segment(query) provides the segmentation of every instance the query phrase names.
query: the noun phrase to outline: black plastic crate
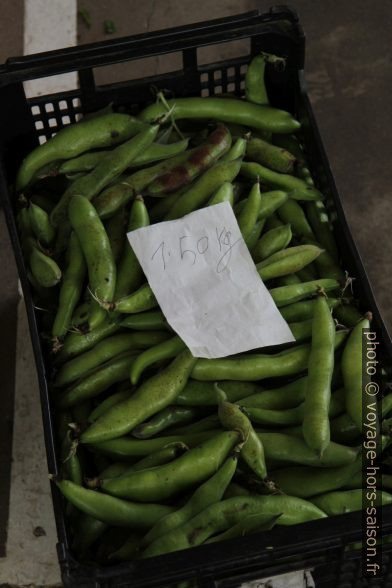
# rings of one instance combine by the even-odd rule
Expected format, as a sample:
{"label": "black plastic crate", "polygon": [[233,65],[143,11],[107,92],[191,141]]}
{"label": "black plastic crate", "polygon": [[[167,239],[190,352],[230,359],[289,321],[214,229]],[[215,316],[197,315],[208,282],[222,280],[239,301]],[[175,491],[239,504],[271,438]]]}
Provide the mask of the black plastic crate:
{"label": "black plastic crate", "polygon": [[[49,472],[58,471],[52,414],[46,375],[46,361],[39,337],[38,325],[15,224],[13,198],[9,186],[24,155],[41,140],[45,140],[60,128],[79,119],[84,114],[113,103],[115,109],[133,111],[151,100],[151,86],[167,90],[176,96],[205,95],[228,92],[242,93],[246,68],[252,56],[262,50],[287,57],[287,68],[281,72],[267,70],[267,85],[272,104],[292,111],[301,120],[306,153],[316,184],[325,194],[345,268],[355,277],[354,287],[363,307],[372,310],[385,362],[391,365],[392,343],[379,312],[364,268],[348,227],[306,92],[303,75],[305,39],[296,13],[283,5],[264,13],[257,11],[199,24],[8,60],[0,69],[0,114],[1,128],[0,191],[23,288],[39,382]],[[200,587],[237,587],[244,581],[300,569],[312,569],[317,588],[354,588],[368,586],[378,588],[392,586],[392,544],[384,545],[383,578],[366,581],[361,579],[360,551],[346,551],[346,545],[361,540],[362,513],[354,513],[290,527],[278,527],[269,532],[214,545],[204,546],[155,558],[104,568],[80,565],[70,551],[70,540],[64,515],[64,502],[55,486],[51,486],[58,537],[58,553],[64,585],[84,587],[170,587],[180,580],[194,579]],[[181,70],[158,76],[96,87],[92,68],[181,51],[183,66]],[[72,71],[78,71],[80,89],[26,100],[23,88],[23,81]],[[199,66],[197,48],[237,39],[250,39],[250,53],[231,60]],[[392,507],[384,507],[382,521],[383,533],[392,535]]]}

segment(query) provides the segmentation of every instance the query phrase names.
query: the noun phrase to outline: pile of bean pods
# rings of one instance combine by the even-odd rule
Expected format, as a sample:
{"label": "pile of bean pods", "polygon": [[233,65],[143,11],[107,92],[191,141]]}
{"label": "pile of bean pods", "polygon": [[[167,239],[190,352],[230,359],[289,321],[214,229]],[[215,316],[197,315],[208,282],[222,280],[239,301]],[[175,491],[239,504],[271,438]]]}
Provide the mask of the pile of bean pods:
{"label": "pile of bean pods", "polygon": [[[104,564],[153,556],[270,529],[274,525],[290,525],[361,509],[362,359],[362,329],[370,325],[371,315],[354,300],[321,194],[312,180],[301,141],[301,125],[291,114],[269,105],[264,80],[264,67],[274,67],[276,58],[263,54],[254,58],[247,69],[245,96],[166,99],[162,94],[136,117],[112,111],[97,114],[65,128],[25,157],[16,178],[17,219],[24,256],[48,360],[46,365],[57,432],[61,471],[52,479],[68,502],[66,511],[75,557],[82,561]],[[199,208],[229,201],[256,267],[297,342],[220,359],[196,359],[167,324],[125,233],[163,220],[176,219]],[[392,410],[391,394],[381,399],[382,419]],[[390,442],[387,419],[381,424],[383,448]],[[379,492],[380,504],[392,503],[392,494]],[[392,489],[392,475],[383,477],[384,487]]]}

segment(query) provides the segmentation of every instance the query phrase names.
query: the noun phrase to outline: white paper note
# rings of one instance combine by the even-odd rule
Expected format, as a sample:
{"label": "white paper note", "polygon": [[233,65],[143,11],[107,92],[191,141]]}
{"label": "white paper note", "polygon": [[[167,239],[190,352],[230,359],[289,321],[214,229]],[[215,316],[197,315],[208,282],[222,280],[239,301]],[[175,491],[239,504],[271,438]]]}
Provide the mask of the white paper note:
{"label": "white paper note", "polygon": [[169,324],[184,341],[195,357],[218,358],[266,346],[292,342],[294,338],[286,322],[281,315],[257,271],[248,249],[244,242],[230,203],[225,202],[198,210],[180,219],[159,223],[130,232],[127,236],[161,308]]}

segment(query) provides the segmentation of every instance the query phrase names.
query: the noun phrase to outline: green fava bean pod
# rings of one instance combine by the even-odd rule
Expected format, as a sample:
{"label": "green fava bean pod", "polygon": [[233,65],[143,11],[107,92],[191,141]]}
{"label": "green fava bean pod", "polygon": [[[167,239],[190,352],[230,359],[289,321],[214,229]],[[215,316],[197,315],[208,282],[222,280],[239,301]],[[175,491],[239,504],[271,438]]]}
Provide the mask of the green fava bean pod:
{"label": "green fava bean pod", "polygon": [[274,355],[262,354],[250,354],[235,358],[209,359],[198,359],[197,363],[192,372],[192,378],[199,380],[216,380],[216,381],[229,379],[234,380],[254,381],[267,378],[293,375],[306,369],[309,355],[309,346],[306,345],[294,347]]}
{"label": "green fava bean pod", "polygon": [[116,212],[113,216],[104,223],[104,225],[110,244],[112,251],[114,261],[117,263],[123,251],[125,243],[125,229],[126,223],[125,212],[125,208],[123,207]]}
{"label": "green fava bean pod", "polygon": [[237,467],[237,456],[234,455],[226,460],[216,473],[214,474],[195,491],[183,507],[171,513],[159,521],[147,534],[143,539],[142,546],[145,546],[160,537],[183,524],[211,505],[220,501],[232,479]]}
{"label": "green fava bean pod", "polygon": [[342,355],[342,371],[344,383],[346,400],[346,409],[348,414],[361,432],[364,430],[364,424],[365,416],[362,409],[363,401],[363,394],[366,389],[366,385],[370,379],[369,375],[363,379],[363,358],[362,360],[363,329],[369,329],[371,317],[370,312],[369,315],[357,324],[353,329],[349,336]]}
{"label": "green fava bean pod", "polygon": [[259,220],[263,219],[267,219],[277,210],[281,207],[288,201],[289,195],[287,192],[279,191],[275,191],[263,192],[261,195],[261,204],[258,217]]}
{"label": "green fava bean pod", "polygon": [[232,146],[220,159],[222,162],[229,161],[233,161],[237,159],[241,158],[245,155],[246,149],[247,140],[241,137],[239,137]]}
{"label": "green fava bean pod", "polygon": [[109,218],[120,208],[129,202],[134,195],[143,192],[150,182],[157,177],[165,172],[186,161],[189,157],[189,150],[167,160],[163,161],[151,167],[143,168],[132,174],[119,179],[118,182],[104,190],[93,199],[93,203],[101,219]]}
{"label": "green fava bean pod", "polygon": [[[249,381],[255,381],[268,378],[285,376],[298,374],[307,368],[310,349],[309,345],[305,344],[303,345],[295,346],[275,354],[250,354],[238,357],[223,358],[217,359],[206,359],[202,358],[198,360],[191,374],[192,379],[204,381],[234,380]],[[346,331],[340,331],[336,333],[335,342],[335,349],[339,348],[345,340],[347,333]]]}
{"label": "green fava bean pod", "polygon": [[233,184],[229,182],[224,182],[218,189],[209,201],[207,205],[210,206],[224,202],[229,202],[233,207],[234,201],[234,191]]}
{"label": "green fava bean pod", "polygon": [[132,384],[136,385],[144,371],[151,365],[164,359],[170,359],[176,356],[187,347],[179,336],[175,336],[158,344],[151,347],[139,355],[136,359],[130,370],[130,379]]}
{"label": "green fava bean pod", "polygon": [[[277,410],[281,411],[285,409],[290,409],[296,407],[302,403],[305,397],[306,384],[306,377],[303,377],[278,388],[274,388],[266,390],[262,390],[245,397],[238,400],[237,403],[246,409],[249,407],[258,408],[268,410]],[[220,383],[221,388],[223,383]]]}
{"label": "green fava bean pod", "polygon": [[82,121],[75,125],[69,125],[62,129],[52,138],[32,151],[24,160],[18,172],[16,183],[17,192],[24,189],[32,180],[38,170],[55,161],[73,158],[84,152],[94,148],[108,147],[122,142],[144,129],[145,125],[138,120],[128,115],[116,113],[111,113],[96,118]]}
{"label": "green fava bean pod", "polygon": [[135,157],[139,153],[153,142],[159,129],[159,125],[154,125],[147,128],[125,143],[121,144],[108,154],[100,163],[100,164],[89,173],[75,180],[66,190],[56,205],[51,214],[50,219],[53,226],[58,227],[65,221],[70,201],[76,195],[82,196],[89,200],[101,192],[106,186],[117,178],[128,166]]}
{"label": "green fava bean pod", "polygon": [[263,165],[270,169],[283,174],[287,174],[292,173],[294,166],[295,158],[291,153],[284,149],[271,144],[260,138],[252,138],[247,142],[246,153],[247,157],[249,160]]}
{"label": "green fava bean pod", "polygon": [[[162,465],[172,461],[189,449],[183,442],[173,442],[165,447],[146,456],[136,463],[126,468],[126,473],[145,470],[153,467]],[[107,478],[106,476],[100,475],[101,479]]]}
{"label": "green fava bean pod", "polygon": [[137,426],[132,432],[133,436],[139,439],[147,439],[154,436],[171,427],[191,422],[197,417],[199,413],[195,409],[186,407],[176,406],[169,406],[156,414],[148,421]]}
{"label": "green fava bean pod", "polygon": [[265,233],[257,243],[252,251],[252,256],[255,262],[256,263],[260,262],[269,257],[275,253],[284,249],[288,246],[292,238],[291,224],[287,224],[270,230]]}
{"label": "green fava bean pod", "polygon": [[326,209],[324,203],[320,201],[310,202],[306,204],[306,214],[318,242],[326,249],[336,262],[338,262],[339,258],[337,247],[333,234],[328,214]]}
{"label": "green fava bean pod", "polygon": [[55,235],[55,231],[50,222],[47,212],[37,205],[30,201],[30,205],[28,211],[29,212],[30,224],[32,230],[39,242],[47,246],[54,240]]}
{"label": "green fava bean pod", "polygon": [[264,227],[265,223],[265,219],[261,219],[256,222],[247,240],[247,245],[250,252],[252,252],[259,239]]}
{"label": "green fava bean pod", "polygon": [[291,331],[294,337],[296,342],[303,342],[311,339],[312,331],[312,321],[313,320],[309,319],[304,321],[298,322],[288,323]]}
{"label": "green fava bean pod", "polygon": [[142,529],[147,529],[155,524],[158,520],[172,511],[171,507],[158,504],[143,504],[131,502],[91,490],[82,487],[68,480],[56,481],[56,485],[67,500],[82,512],[95,518],[109,525]]}
{"label": "green fava bean pod", "polygon": [[[136,256],[130,244],[126,241],[125,247],[118,266],[116,284],[114,296],[114,300],[118,300],[128,295],[142,285],[144,275]],[[127,231],[132,231],[149,225],[149,215],[142,196],[136,196],[135,200],[132,206]]]}
{"label": "green fava bean pod", "polygon": [[210,536],[223,531],[240,522],[244,517],[262,513],[270,516],[279,517],[278,524],[285,525],[292,525],[320,518],[326,518],[326,514],[312,503],[292,496],[276,495],[265,496],[254,495],[250,496],[241,496],[233,497],[212,505],[185,523],[159,538],[149,545],[142,555],[145,558],[189,548],[204,543]]}
{"label": "green fava bean pod", "polygon": [[119,354],[135,349],[145,348],[163,341],[167,339],[169,335],[167,332],[153,331],[149,331],[145,333],[141,332],[117,334],[107,338],[100,342],[92,349],[84,353],[62,365],[54,380],[54,387],[63,387],[72,383],[85,375],[88,371],[97,367],[103,364]]}
{"label": "green fava bean pod", "polygon": [[124,400],[128,398],[131,394],[131,390],[122,390],[109,396],[103,401],[99,404],[96,407],[90,414],[87,419],[89,423],[96,421],[99,417],[112,407]]}
{"label": "green fava bean pod", "polygon": [[170,365],[163,370],[144,382],[140,387],[129,399],[118,404],[103,415],[84,432],[81,437],[81,443],[95,443],[121,436],[131,431],[139,424],[156,413],[174,402],[177,396],[185,386],[191,371],[197,361],[187,349],[181,353]]}
{"label": "green fava bean pod", "polygon": [[232,182],[239,172],[241,164],[240,160],[225,162],[219,162],[209,169],[198,179],[194,183],[189,189],[178,198],[165,217],[165,221],[179,218],[201,207],[216,190],[225,182]]}
{"label": "green fava bean pod", "polygon": [[284,286],[271,289],[270,293],[275,302],[278,307],[283,307],[301,300],[308,297],[316,294],[321,289],[327,292],[340,289],[340,285],[338,281],[333,279],[322,279],[318,280],[313,280],[308,282],[304,282],[288,286]]}
{"label": "green fava bean pod", "polygon": [[182,433],[178,435],[171,435],[144,440],[140,440],[127,436],[125,436],[98,443],[92,444],[94,450],[101,454],[108,455],[116,459],[127,460],[134,457],[148,456],[153,452],[159,451],[174,443],[180,443],[185,444],[187,448],[192,448],[205,441],[210,439],[220,431],[209,430],[196,433]]}
{"label": "green fava bean pod", "polygon": [[248,66],[245,78],[245,92],[246,100],[253,103],[263,105],[268,105],[269,101],[265,85],[264,77],[265,73],[266,60],[263,54],[261,54],[254,57]]}
{"label": "green fava bean pod", "polygon": [[194,179],[218,160],[220,156],[230,148],[231,144],[231,135],[228,129],[223,124],[218,124],[216,128],[209,136],[205,142],[189,153],[189,157],[186,161],[153,180],[146,188],[146,195],[154,197],[161,197],[167,194],[178,190],[190,184]]}
{"label": "green fava bean pod", "polygon": [[278,214],[282,221],[291,225],[292,230],[294,234],[314,241],[315,239],[312,229],[300,204],[291,198],[280,207],[279,206]]}
{"label": "green fava bean pod", "polygon": [[130,314],[135,313],[140,313],[144,311],[149,310],[158,306],[154,293],[148,283],[146,283],[137,290],[128,296],[122,298],[112,303],[101,301],[102,308],[112,311],[116,311],[120,313]]}
{"label": "green fava bean pod", "polygon": [[[345,279],[345,275],[343,271],[340,267],[335,261],[328,251],[323,250],[319,257],[314,261],[318,271],[318,275],[324,278],[331,278],[336,279],[343,283],[344,283]],[[319,244],[314,243],[315,246]]]}
{"label": "green fava bean pod", "polygon": [[[286,408],[283,410],[274,410],[257,407],[250,405],[244,406],[241,400],[237,403],[242,406],[246,413],[253,422],[263,425],[289,425],[302,424],[304,416],[304,402],[291,408]],[[331,396],[331,402],[329,408],[329,415],[331,419],[344,411],[344,394],[341,389]],[[263,400],[263,396],[261,393],[261,403]]]}
{"label": "green fava bean pod", "polygon": [[47,288],[54,287],[61,280],[62,274],[61,270],[55,261],[41,251],[36,246],[32,245],[29,260],[31,272],[33,276],[40,286]]}
{"label": "green fava bean pod", "polygon": [[[222,533],[208,539],[205,543],[208,544],[232,539],[257,532],[268,530],[272,529],[277,522],[281,515],[272,516],[261,513],[257,513],[243,519]],[[229,499],[229,496],[225,497]]]}
{"label": "green fava bean pod", "polygon": [[[315,299],[311,300],[302,300],[283,307],[280,311],[284,319],[289,323],[293,322],[297,322],[310,319],[313,317],[313,311],[315,303]],[[332,310],[338,308],[341,303],[339,299],[327,297],[327,301],[328,305]],[[298,281],[292,283],[298,284]]]}
{"label": "green fava bean pod", "polygon": [[[57,366],[62,364],[73,357],[87,351],[93,347],[103,339],[118,332],[121,327],[119,323],[106,321],[95,329],[87,332],[69,333],[65,338],[59,352],[56,355],[54,359],[54,364]],[[88,310],[86,310],[86,318],[88,314]]]}
{"label": "green fava bean pod", "polygon": [[130,352],[114,358],[87,375],[70,388],[65,390],[58,399],[58,407],[63,408],[72,407],[87,399],[97,396],[117,382],[125,380],[128,375],[130,365],[134,358],[134,352]]}
{"label": "green fava bean pod", "polygon": [[[362,510],[363,506],[363,489],[352,489],[354,490],[337,491],[328,493],[311,499],[311,502],[321,509],[329,516],[335,516],[355,511]],[[392,495],[386,492],[377,492],[377,498],[375,501],[375,506],[383,506],[392,504]]]}
{"label": "green fava bean pod", "polygon": [[257,221],[261,205],[261,195],[259,182],[255,182],[243,207],[237,218],[238,224],[244,240],[246,244],[247,244]]}
{"label": "green fava bean pod", "polygon": [[[201,98],[180,98],[167,101],[168,107],[173,108],[172,115],[176,120],[185,118],[194,119],[212,119],[222,121],[226,123],[236,123],[263,131],[269,131],[275,133],[289,133],[294,132],[300,128],[300,123],[288,112],[267,106],[263,106],[231,98],[205,97]],[[140,119],[146,122],[150,122],[155,120],[166,113],[166,105],[156,103],[146,108],[140,115]]]}
{"label": "green fava bean pod", "polygon": [[165,317],[161,311],[149,311],[127,316],[121,321],[121,327],[122,327],[134,330],[169,330],[170,328],[167,322]]}
{"label": "green fava bean pod", "polygon": [[268,258],[257,264],[256,268],[261,278],[265,281],[285,275],[295,273],[314,261],[323,252],[319,247],[312,245],[301,245],[299,246],[293,247],[276,252]]}
{"label": "green fava bean pod", "polygon": [[291,198],[297,200],[318,200],[322,198],[321,193],[315,188],[309,185],[304,181],[299,178],[290,175],[276,172],[258,163],[250,162],[243,162],[241,165],[241,174],[247,178],[254,180],[258,179],[269,186],[279,189],[285,190],[289,192]]}
{"label": "green fava bean pod", "polygon": [[293,437],[287,434],[267,431],[269,432],[257,432],[258,436],[263,444],[267,463],[271,460],[278,462],[290,464],[295,463],[308,466],[324,468],[338,467],[354,463],[357,459],[360,447],[355,448],[342,445],[332,442],[321,457],[308,447],[304,440],[300,438]]}
{"label": "green fava bean pod", "polygon": [[360,454],[353,463],[337,467],[330,468],[299,466],[280,469],[273,472],[273,479],[276,484],[284,493],[303,498],[308,498],[334,490],[341,488],[356,474],[362,469],[362,457]]}
{"label": "green fava bean pod", "polygon": [[[267,470],[265,460],[263,445],[253,428],[252,424],[248,417],[242,411],[239,406],[225,401],[220,401],[218,409],[218,413],[219,419],[223,427],[230,430],[236,430],[241,434],[242,440],[240,448],[240,455],[255,474],[263,481],[267,476]],[[222,397],[225,395],[222,390]]]}
{"label": "green fava bean pod", "polygon": [[78,239],[75,233],[72,231],[66,255],[67,259],[67,266],[64,272],[59,295],[59,299],[57,311],[52,328],[52,336],[56,339],[64,338],[70,326],[73,313],[80,298],[86,273],[86,265],[83,253]]}
{"label": "green fava bean pod", "polygon": [[[79,240],[87,264],[89,280],[89,286],[92,293],[98,300],[111,301],[114,294],[116,275],[116,268],[109,240],[104,227],[94,207],[84,196],[76,195],[72,199],[69,205],[69,216],[71,224]],[[89,324],[91,329],[96,327],[105,319],[105,314],[103,310],[98,307],[94,309],[89,318]]]}
{"label": "green fava bean pod", "polygon": [[[167,144],[153,143],[143,152],[136,157],[131,163],[129,167],[141,166],[155,162],[164,159],[172,157],[186,150],[188,145],[189,140],[185,139],[175,143]],[[84,154],[74,159],[64,162],[59,169],[59,173],[65,174],[79,172],[88,172],[95,168],[100,161],[106,157],[109,151],[98,151]]]}
{"label": "green fava bean pod", "polygon": [[309,357],[307,388],[304,409],[303,432],[304,438],[309,447],[322,457],[330,442],[329,410],[331,395],[331,384],[334,365],[335,324],[331,312],[324,295],[320,293],[315,302],[312,329],[311,351]]}
{"label": "green fava bean pod", "polygon": [[152,469],[126,474],[117,479],[101,480],[101,489],[114,496],[145,502],[153,500],[164,500],[176,495],[193,486],[203,482],[217,472],[227,458],[230,452],[238,442],[238,435],[235,431],[219,432],[210,439],[199,446],[192,449],[170,463]]}

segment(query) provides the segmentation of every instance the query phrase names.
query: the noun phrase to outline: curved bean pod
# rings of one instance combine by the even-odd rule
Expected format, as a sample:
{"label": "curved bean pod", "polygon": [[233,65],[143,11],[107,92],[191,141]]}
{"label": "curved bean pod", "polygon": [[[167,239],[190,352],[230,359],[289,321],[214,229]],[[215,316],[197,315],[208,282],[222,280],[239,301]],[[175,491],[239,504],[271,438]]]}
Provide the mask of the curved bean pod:
{"label": "curved bean pod", "polygon": [[152,311],[150,312],[144,312],[128,316],[124,318],[121,322],[121,327],[122,327],[134,330],[170,330],[170,328],[167,322],[165,317],[161,311]]}
{"label": "curved bean pod", "polygon": [[[310,349],[310,345],[295,346],[276,354],[249,354],[244,356],[218,359],[206,359],[202,358],[198,360],[190,376],[197,380],[203,380],[214,381],[230,379],[232,380],[253,381],[267,378],[294,375],[303,371],[307,368]],[[346,331],[340,331],[336,333],[335,344],[335,348],[338,348],[344,341],[347,335]]]}
{"label": "curved bean pod", "polygon": [[279,251],[257,264],[256,268],[261,278],[265,281],[285,275],[294,273],[300,270],[319,257],[322,251],[319,247],[312,245],[300,245]]}
{"label": "curved bean pod", "polygon": [[261,195],[259,182],[256,182],[251,189],[248,197],[245,202],[245,204],[242,208],[241,211],[237,217],[237,221],[245,243],[248,244],[248,240],[257,221],[261,205]]}
{"label": "curved bean pod", "polygon": [[172,403],[185,385],[196,360],[187,349],[181,353],[170,365],[144,382],[136,392],[129,399],[116,405],[89,427],[81,436],[81,442],[91,444],[121,436],[131,431],[139,424]]}
{"label": "curved bean pod", "polygon": [[[212,119],[230,123],[237,123],[264,131],[270,131],[274,133],[289,133],[294,132],[300,128],[300,124],[287,112],[266,106],[261,106],[236,99],[212,97],[208,98],[181,98],[167,101],[169,108],[173,108],[172,114],[176,120],[184,118],[195,119]],[[145,108],[140,115],[140,119],[144,121],[153,121],[166,113],[166,107],[158,103]]]}
{"label": "curved bean pod", "polygon": [[301,300],[317,293],[321,289],[327,292],[339,289],[340,285],[338,281],[333,279],[321,279],[295,284],[288,286],[284,286],[271,289],[270,293],[275,302],[278,307],[286,306]]}
{"label": "curved bean pod", "polygon": [[359,431],[363,431],[364,425],[362,411],[362,403],[363,391],[367,381],[371,379],[369,375],[363,382],[362,351],[362,344],[363,334],[362,329],[370,329],[370,322],[369,318],[365,318],[356,325],[350,334],[343,352],[342,359],[342,371],[344,383],[346,399],[346,407],[347,413],[355,423]]}
{"label": "curved bean pod", "polygon": [[219,433],[199,446],[190,450],[172,462],[152,469],[134,472],[116,479],[101,480],[101,488],[106,492],[115,496],[146,502],[153,500],[164,500],[178,494],[186,489],[204,481],[213,475],[221,466],[238,441],[238,433],[231,431]]}
{"label": "curved bean pod", "polygon": [[[69,216],[71,224],[77,236],[83,252],[87,264],[90,288],[94,296],[101,300],[111,301],[114,293],[116,274],[116,268],[109,240],[101,221],[98,216],[94,207],[84,196],[79,195],[75,195],[72,199],[69,205]],[[99,312],[93,311],[90,315],[89,320],[90,328],[96,327],[104,320],[105,316],[104,312]]]}
{"label": "curved bean pod", "polygon": [[63,408],[72,407],[86,399],[96,397],[115,383],[126,379],[128,375],[130,365],[134,358],[134,352],[116,357],[86,376],[69,389],[65,390],[58,399],[58,407]]}
{"label": "curved bean pod", "polygon": [[[363,489],[353,489],[355,490],[337,491],[328,493],[311,499],[311,502],[324,511],[329,516],[335,516],[355,511],[362,510],[363,506]],[[386,492],[377,492],[377,498],[375,501],[375,506],[384,506],[392,503],[392,495]]]}
{"label": "curved bean pod", "polygon": [[285,525],[296,524],[320,518],[326,518],[326,514],[310,502],[289,496],[270,495],[272,496],[243,496],[230,498],[210,506],[183,525],[171,531],[150,544],[144,552],[143,557],[145,558],[192,547],[199,545],[218,532],[226,530],[236,524],[246,516],[262,513],[271,516],[279,516],[278,524]]}
{"label": "curved bean pod", "polygon": [[169,220],[179,218],[189,213],[202,206],[215,191],[225,182],[232,182],[239,172],[241,163],[239,159],[235,161],[219,162],[209,169],[198,179],[194,183],[189,189],[178,198],[165,217],[165,220]]}
{"label": "curved bean pod", "polygon": [[288,246],[292,238],[291,224],[287,224],[270,230],[265,233],[257,243],[252,251],[252,256],[255,262],[256,263],[260,262],[269,257],[275,253],[284,249]]}
{"label": "curved bean pod", "polygon": [[241,434],[240,454],[242,458],[253,472],[262,480],[266,479],[267,473],[263,444],[259,437],[254,430],[252,424],[247,416],[242,411],[239,406],[225,401],[220,401],[218,408],[218,414],[220,422],[224,428],[237,431]]}
{"label": "curved bean pod", "polygon": [[32,151],[23,161],[17,175],[16,184],[17,191],[24,189],[31,181],[38,170],[54,161],[75,157],[79,154],[94,148],[108,147],[122,142],[143,129],[145,125],[133,117],[123,114],[111,113],[89,120],[84,120],[77,124],[63,128],[52,138]]}
{"label": "curved bean pod", "polygon": [[167,339],[151,347],[140,354],[132,365],[130,372],[131,383],[136,385],[144,371],[151,365],[163,359],[170,359],[175,357],[187,347],[180,337],[176,335],[173,338]]}
{"label": "curved bean pod", "polygon": [[97,367],[121,353],[134,349],[138,349],[154,345],[166,340],[168,337],[168,332],[152,331],[145,332],[147,333],[139,332],[124,334],[118,334],[107,338],[97,344],[94,348],[63,364],[56,376],[54,382],[54,387],[63,387],[72,383],[76,380],[84,376],[88,371]]}
{"label": "curved bean pod", "polygon": [[307,388],[304,409],[303,432],[304,438],[309,447],[321,456],[327,448],[330,442],[329,409],[331,397],[331,384],[334,365],[335,324],[325,297],[322,293],[316,300],[314,308],[311,349],[309,357]]}
{"label": "curved bean pod", "polygon": [[246,152],[247,158],[251,161],[261,164],[270,169],[283,174],[292,173],[295,161],[295,157],[288,151],[280,147],[278,147],[260,138],[252,138],[247,142]]}
{"label": "curved bean pod", "polygon": [[124,436],[106,441],[91,444],[95,450],[101,453],[112,456],[117,459],[129,459],[130,457],[147,456],[164,448],[174,443],[182,443],[189,447],[194,447],[216,435],[219,431],[212,431],[210,430],[197,433],[174,435],[154,438],[147,440],[138,440],[134,438]]}
{"label": "curved bean pod", "polygon": [[227,459],[220,468],[195,491],[183,507],[177,510],[163,518],[151,529],[143,539],[142,546],[145,546],[174,529],[185,523],[206,508],[215,503],[219,502],[222,498],[236,470],[237,464],[237,456],[232,456]]}
{"label": "curved bean pod", "polygon": [[[116,284],[114,295],[115,300],[121,299],[137,289],[142,285],[144,276],[143,272],[136,256],[130,244],[127,241],[118,266]],[[149,215],[142,196],[136,196],[135,200],[132,206],[128,223],[127,232],[135,230],[149,225]]]}
{"label": "curved bean pod", "polygon": [[269,186],[279,189],[285,190],[289,192],[291,198],[297,200],[319,200],[324,196],[315,188],[309,185],[299,178],[286,174],[276,172],[258,163],[250,162],[243,162],[241,165],[241,174],[247,178],[255,181],[258,178]]}
{"label": "curved bean pod", "polygon": [[205,143],[203,143],[189,154],[189,158],[183,163],[172,169],[161,176],[159,176],[148,185],[146,189],[146,195],[154,197],[161,197],[167,194],[178,190],[189,184],[199,175],[219,159],[219,157],[229,149],[231,145],[231,136],[229,130],[223,124],[218,124],[215,130],[210,134]]}
{"label": "curved bean pod", "polygon": [[139,439],[146,439],[155,436],[168,428],[193,421],[195,417],[197,417],[199,413],[194,409],[186,407],[176,406],[169,406],[156,414],[148,421],[137,426],[132,432],[133,436]]}
{"label": "curved bean pod", "polygon": [[59,295],[58,307],[52,328],[52,336],[55,338],[61,338],[65,336],[71,323],[72,316],[80,297],[82,291],[84,278],[86,273],[86,265],[83,253],[78,239],[75,233],[72,231],[66,255],[67,259],[67,266],[64,272]]}
{"label": "curved bean pod", "polygon": [[122,527],[130,527],[134,528],[147,529],[155,524],[158,520],[172,511],[171,507],[158,504],[146,504],[134,503],[88,489],[82,487],[68,480],[56,481],[56,485],[67,500],[82,512],[99,520],[107,524]]}
{"label": "curved bean pod", "polygon": [[292,467],[273,471],[273,480],[281,490],[287,494],[304,498],[315,496],[330,491],[341,488],[350,480],[352,476],[362,469],[362,457],[360,454],[354,462],[347,465],[331,468],[318,468],[302,466],[296,467]]}

